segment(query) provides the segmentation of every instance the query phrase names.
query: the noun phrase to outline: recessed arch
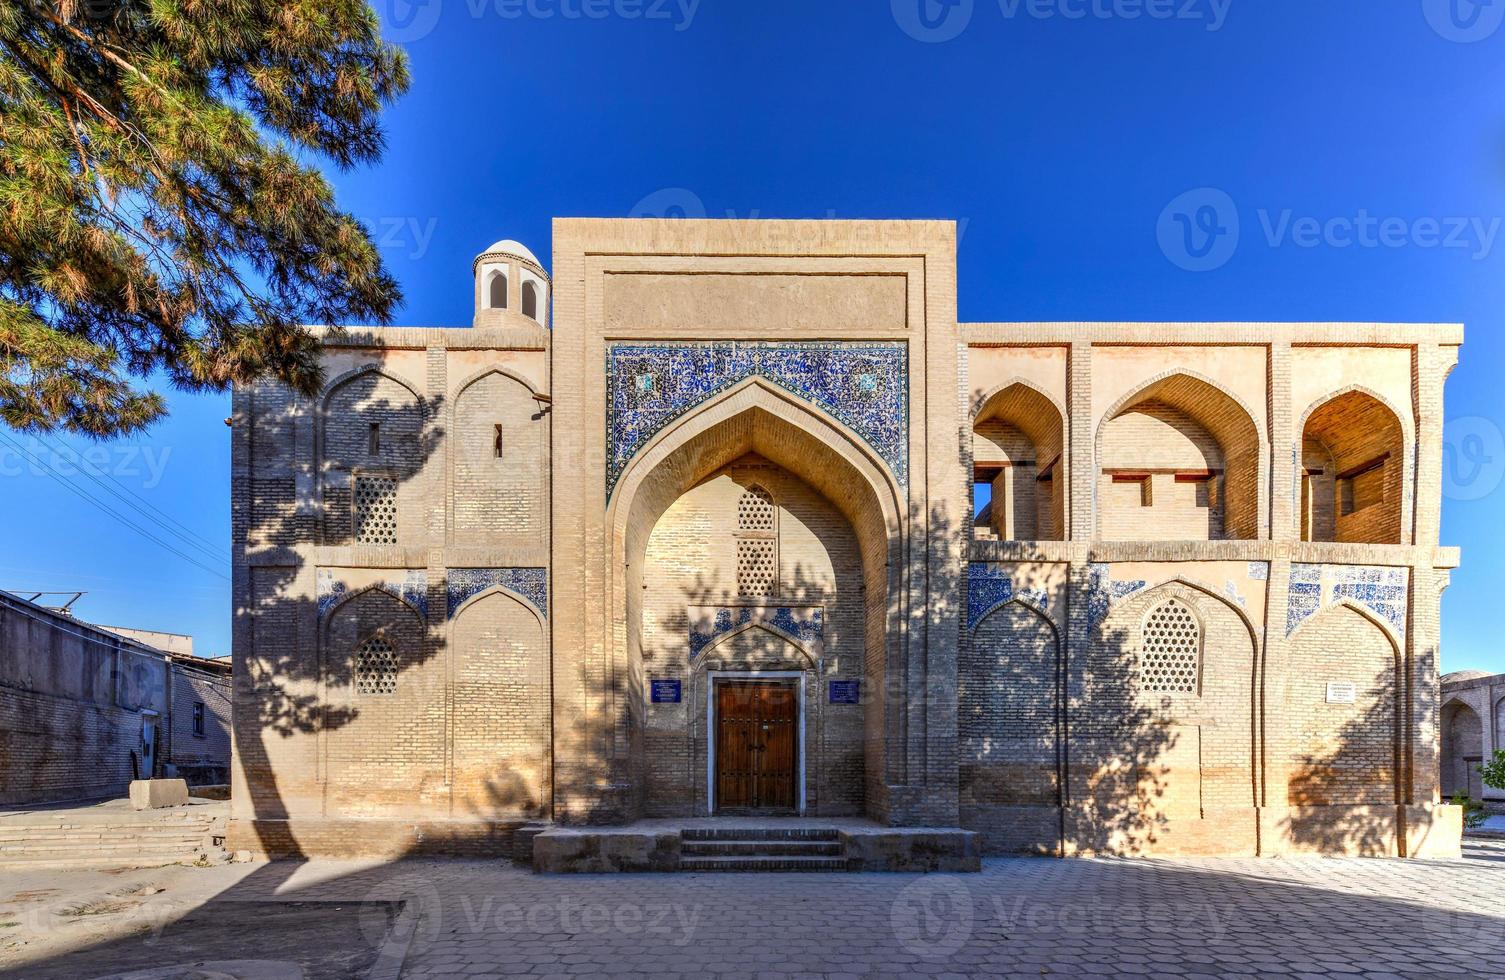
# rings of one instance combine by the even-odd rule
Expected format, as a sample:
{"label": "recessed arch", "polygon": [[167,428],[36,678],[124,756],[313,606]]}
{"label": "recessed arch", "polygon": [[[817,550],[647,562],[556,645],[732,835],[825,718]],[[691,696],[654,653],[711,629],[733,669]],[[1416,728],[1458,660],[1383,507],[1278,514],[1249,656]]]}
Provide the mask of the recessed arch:
{"label": "recessed arch", "polygon": [[[973,514],[976,525],[1005,540],[1062,540],[1066,539],[1066,511],[1068,470],[1065,459],[1067,429],[1063,407],[1041,388],[1017,376],[974,399],[972,415]],[[985,488],[989,503],[984,507],[977,506]]]}
{"label": "recessed arch", "polygon": [[367,375],[376,375],[393,382],[406,389],[413,398],[421,404],[423,399],[416,385],[399,374],[378,363],[367,363],[343,372],[332,379],[326,384],[319,402],[321,411],[326,412],[333,396],[343,387]]}
{"label": "recessed arch", "polygon": [[491,365],[473,372],[465,377],[454,389],[456,402],[470,387],[491,375],[497,375],[516,382],[526,388],[531,395],[536,396],[539,392],[537,386],[529,379],[523,375],[503,366],[497,365]]}
{"label": "recessed arch", "polygon": [[490,309],[505,310],[508,306],[508,277],[505,271],[500,269],[494,269],[487,275],[486,286],[486,306]]}
{"label": "recessed arch", "polygon": [[1300,440],[1295,450],[1297,525],[1302,540],[1391,544],[1402,544],[1410,506],[1406,490],[1413,478],[1413,436],[1409,418],[1379,393],[1362,385],[1351,385],[1314,400],[1302,414],[1297,428]]}
{"label": "recessed arch", "polygon": [[1259,538],[1268,526],[1266,495],[1269,449],[1261,419],[1240,398],[1204,376],[1179,369],[1158,375],[1119,399],[1101,418],[1095,436],[1097,537],[1108,540],[1191,540]]}
{"label": "recessed arch", "polygon": [[420,627],[426,626],[427,619],[423,611],[409,599],[387,587],[385,583],[373,583],[354,590],[341,597],[321,616],[324,631],[326,635],[338,612],[361,596],[375,592],[398,603],[416,618]]}
{"label": "recessed arch", "polygon": [[521,308],[523,315],[535,320],[539,320],[539,292],[537,284],[532,279],[525,279],[522,284],[521,295]]}
{"label": "recessed arch", "polygon": [[452,623],[457,622],[467,609],[479,603],[479,601],[489,596],[498,595],[519,603],[537,622],[540,629],[547,631],[547,618],[539,608],[529,599],[517,592],[504,586],[492,585],[468,598],[457,607],[451,619]]}
{"label": "recessed arch", "polygon": [[[742,490],[756,481],[772,492],[779,507],[779,535],[802,525],[809,534],[812,560],[828,563],[841,584],[826,615],[846,617],[846,670],[868,678],[860,709],[869,725],[883,727],[884,739],[855,740],[847,750],[820,740],[824,702],[819,684],[808,684],[809,748],[818,770],[820,753],[848,751],[864,759],[869,778],[898,778],[884,763],[889,744],[904,731],[901,596],[907,577],[900,490],[892,474],[861,438],[805,401],[754,376],[698,406],[662,429],[629,461],[611,493],[606,514],[611,546],[609,669],[627,700],[623,708],[646,703],[645,670],[688,654],[688,632],[669,632],[661,625],[667,616],[680,616],[646,590],[670,590],[675,604],[715,601],[689,565],[679,572],[666,565],[664,548],[654,545],[654,574],[670,577],[646,579],[650,541],[662,520],[683,498],[691,513],[720,514],[706,523],[705,542],[719,541],[725,555],[734,552],[737,505]],[[823,793],[821,806],[838,803],[861,812],[866,784],[858,774],[833,772],[843,789]],[[733,633],[744,641],[759,635],[790,643],[802,659],[813,655],[809,645],[765,625],[763,634]],[[800,604],[805,600],[782,586],[768,605]],[[708,695],[710,687],[693,683],[686,689],[692,700]],[[637,724],[635,711],[618,715],[626,726]],[[716,656],[704,649],[694,656],[698,665]],[[696,702],[687,714],[697,718],[707,707]],[[636,738],[633,728],[623,727],[618,738]],[[653,624],[645,624],[645,609],[655,609]],[[649,784],[662,777],[638,774]],[[685,665],[686,677],[699,676]]]}
{"label": "recessed arch", "polygon": [[714,661],[717,649],[730,643],[735,638],[751,630],[761,630],[796,648],[804,659],[806,668],[813,671],[819,668],[820,658],[816,651],[806,642],[771,623],[763,621],[750,621],[719,635],[709,644],[697,654],[692,665],[694,671],[703,671]]}

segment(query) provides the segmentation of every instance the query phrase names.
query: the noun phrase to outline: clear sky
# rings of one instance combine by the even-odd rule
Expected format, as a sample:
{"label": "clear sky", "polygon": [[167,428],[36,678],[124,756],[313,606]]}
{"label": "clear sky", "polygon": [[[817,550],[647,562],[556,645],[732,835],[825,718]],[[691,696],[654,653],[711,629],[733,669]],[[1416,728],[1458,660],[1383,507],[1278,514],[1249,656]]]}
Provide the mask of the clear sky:
{"label": "clear sky", "polygon": [[[380,0],[377,11],[411,56],[414,88],[387,116],[390,148],[381,166],[333,176],[344,205],[368,222],[407,295],[400,325],[468,325],[471,257],[494,239],[516,237],[548,261],[552,216],[705,215],[712,217],[953,218],[961,222],[959,314],[965,320],[1349,320],[1466,322],[1468,339],[1446,392],[1449,433],[1443,541],[1465,549],[1445,600],[1443,669],[1505,669],[1498,616],[1505,565],[1502,417],[1505,413],[1505,221],[1505,4],[1444,0],[714,0]],[[0,502],[7,519],[0,588],[88,589],[76,612],[97,621],[194,633],[200,653],[229,651],[229,583],[146,541],[0,449]],[[228,397],[172,396],[173,417],[143,436],[102,446],[120,482],[212,543],[228,576]],[[1172,219],[1177,212],[1197,219],[1190,249]]]}

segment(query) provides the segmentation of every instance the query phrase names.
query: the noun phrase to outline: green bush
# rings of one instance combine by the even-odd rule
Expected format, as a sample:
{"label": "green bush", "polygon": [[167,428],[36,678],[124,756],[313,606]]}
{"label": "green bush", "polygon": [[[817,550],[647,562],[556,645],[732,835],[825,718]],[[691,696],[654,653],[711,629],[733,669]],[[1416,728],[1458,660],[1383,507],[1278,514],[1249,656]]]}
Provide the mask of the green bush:
{"label": "green bush", "polygon": [[1450,802],[1454,805],[1461,807],[1463,812],[1463,824],[1465,829],[1471,829],[1481,826],[1487,816],[1487,812],[1482,802],[1469,798],[1465,793],[1459,792],[1454,795]]}
{"label": "green bush", "polygon": [[1505,749],[1497,749],[1490,761],[1480,766],[1479,770],[1485,785],[1498,790],[1505,790]]}

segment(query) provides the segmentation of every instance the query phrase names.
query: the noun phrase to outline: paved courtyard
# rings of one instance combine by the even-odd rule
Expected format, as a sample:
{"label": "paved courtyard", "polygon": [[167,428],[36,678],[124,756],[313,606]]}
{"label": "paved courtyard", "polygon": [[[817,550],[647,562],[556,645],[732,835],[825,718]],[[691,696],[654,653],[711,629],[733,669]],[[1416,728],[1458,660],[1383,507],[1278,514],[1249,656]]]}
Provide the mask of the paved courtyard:
{"label": "paved courtyard", "polygon": [[[977,875],[671,875],[542,877],[489,862],[412,861],[386,865],[327,862],[154,869],[108,875],[95,872],[0,872],[0,975],[33,977],[236,978],[267,980],[330,977],[642,976],[811,977],[1001,974],[1037,978],[1043,975],[1472,977],[1505,976],[1505,842],[1479,842],[1460,863],[1377,860],[990,860]],[[181,968],[207,959],[204,969]]]}

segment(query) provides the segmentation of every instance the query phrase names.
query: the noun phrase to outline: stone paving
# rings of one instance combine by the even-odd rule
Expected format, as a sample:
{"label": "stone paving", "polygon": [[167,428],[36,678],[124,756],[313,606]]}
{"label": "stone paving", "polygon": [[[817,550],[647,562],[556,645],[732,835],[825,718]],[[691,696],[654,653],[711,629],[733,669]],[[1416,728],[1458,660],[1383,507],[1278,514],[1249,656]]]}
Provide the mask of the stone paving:
{"label": "stone paving", "polygon": [[[1194,977],[1227,976],[1497,977],[1505,974],[1505,840],[1471,842],[1463,862],[1414,862],[1368,859],[1147,861],[1014,859],[990,861],[975,875],[713,874],[585,876],[537,876],[497,863],[425,861],[378,865],[327,862],[225,867],[204,874],[224,876],[216,901],[386,902],[401,898],[418,912],[401,970],[402,977],[613,976],[826,977],[1001,974],[1021,977],[1119,975]],[[60,953],[12,975],[98,976],[68,971],[69,957]],[[296,958],[272,942],[245,954]],[[375,928],[370,942],[391,951],[394,937]]]}

